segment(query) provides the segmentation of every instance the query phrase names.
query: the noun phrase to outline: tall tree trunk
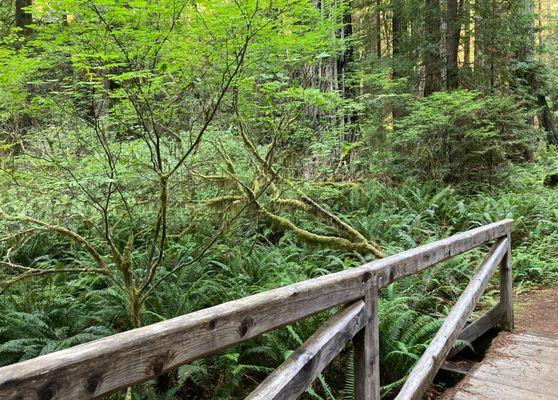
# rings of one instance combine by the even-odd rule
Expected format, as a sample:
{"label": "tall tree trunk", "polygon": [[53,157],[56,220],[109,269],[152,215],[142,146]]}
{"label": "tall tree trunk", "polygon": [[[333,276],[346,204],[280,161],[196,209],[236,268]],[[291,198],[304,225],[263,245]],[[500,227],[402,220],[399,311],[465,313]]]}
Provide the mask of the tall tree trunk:
{"label": "tall tree trunk", "polygon": [[458,14],[459,6],[458,0],[447,0],[447,14],[446,18],[447,22],[446,45],[446,69],[447,73],[446,82],[446,86],[448,90],[456,89],[458,86],[458,53],[460,33],[460,24],[458,20]]}
{"label": "tall tree trunk", "polygon": [[[535,40],[534,27],[534,18],[529,18],[528,22],[522,28],[524,31],[522,43],[517,54],[517,58],[525,67],[520,69],[519,78],[523,80],[528,86],[532,95],[537,99],[539,90],[536,75],[533,69],[534,53]],[[523,4],[523,13],[527,16],[533,15],[534,7],[534,0],[522,0]],[[529,124],[534,124],[534,118],[528,116],[527,120]]]}
{"label": "tall tree trunk", "polygon": [[[338,63],[336,57],[328,57],[322,59],[317,63],[310,66],[309,79],[308,85],[325,93],[339,90],[338,67]],[[329,111],[325,111],[319,106],[310,106],[307,111],[312,121],[314,129],[319,132],[323,130],[324,126],[336,122],[336,114],[335,110]],[[312,4],[323,14],[322,19],[331,18],[327,9],[321,0],[311,0]],[[331,40],[338,40],[334,35]]]}
{"label": "tall tree trunk", "polygon": [[[528,30],[526,39],[520,55],[522,61],[529,62],[533,62],[534,60],[535,35],[534,20],[533,18],[529,18],[529,19],[527,30]],[[524,4],[524,14],[531,16],[534,14],[534,0],[523,0]]]}
{"label": "tall tree trunk", "polygon": [[543,17],[542,0],[538,0],[537,3],[538,8],[537,13],[538,27],[537,25],[538,31],[538,45],[539,53],[542,46],[543,37],[542,39],[543,30]]}
{"label": "tall tree trunk", "polygon": [[[403,64],[403,38],[405,26],[403,15],[403,0],[391,0],[392,12],[392,79],[398,79],[404,77],[405,75]],[[394,120],[402,117],[406,115],[403,105],[395,104],[392,108],[392,115]]]}
{"label": "tall tree trunk", "polygon": [[402,8],[403,4],[402,0],[392,0],[392,55],[394,63],[393,68],[393,76],[396,78],[403,76],[399,58],[402,54],[403,32],[403,17]]}
{"label": "tall tree trunk", "polygon": [[441,25],[441,19],[440,0],[426,0],[425,21],[425,29],[426,35],[424,61],[425,76],[424,93],[425,97],[441,89],[441,57],[440,53]]}
{"label": "tall tree trunk", "polygon": [[[338,86],[342,94],[344,99],[354,99],[356,96],[354,83],[352,86],[348,81],[348,76],[350,72],[351,64],[354,60],[354,52],[352,43],[350,41],[353,33],[352,10],[350,2],[343,16],[343,24],[340,30],[339,35],[340,39],[345,42],[344,50],[337,60],[337,77],[339,81]],[[353,125],[356,121],[356,116],[355,112],[350,112],[344,115],[342,123],[345,124],[347,129],[342,130],[344,132],[341,145],[342,147],[345,141],[354,142],[356,138],[356,133]]]}
{"label": "tall tree trunk", "polygon": [[470,71],[471,67],[471,9],[470,0],[464,0],[463,13],[464,19],[463,17],[464,25],[464,39],[463,37],[464,43],[464,68]]}
{"label": "tall tree trunk", "polygon": [[352,44],[350,42],[353,31],[351,9],[350,6],[343,16],[343,24],[339,32],[339,38],[345,42],[344,50],[337,60],[338,81],[339,80],[338,86],[345,98],[351,98],[355,96],[350,85],[347,84],[347,75],[349,71],[350,65],[353,60],[354,53]]}
{"label": "tall tree trunk", "polygon": [[24,35],[30,34],[30,29],[29,27],[32,23],[32,14],[27,8],[32,5],[32,0],[15,0],[15,26],[21,29]]}
{"label": "tall tree trunk", "polygon": [[482,68],[483,64],[482,54],[481,50],[482,44],[482,39],[481,22],[479,16],[479,9],[478,0],[474,0],[473,9],[473,25],[474,47],[473,61],[475,73]]}
{"label": "tall tree trunk", "polygon": [[[518,59],[528,65],[525,73],[523,77],[530,89],[531,93],[536,99],[536,105],[540,111],[538,117],[540,123],[546,132],[547,136],[547,141],[549,144],[558,145],[558,133],[556,129],[552,112],[548,104],[543,88],[533,64],[534,60],[535,34],[534,29],[534,20],[532,17],[526,27],[526,36],[525,45],[519,50]],[[533,15],[534,5],[533,0],[524,0],[524,11],[526,15]]]}
{"label": "tall tree trunk", "polygon": [[381,0],[376,0],[375,17],[375,47],[376,55],[378,59],[381,59],[382,54],[381,53]]}

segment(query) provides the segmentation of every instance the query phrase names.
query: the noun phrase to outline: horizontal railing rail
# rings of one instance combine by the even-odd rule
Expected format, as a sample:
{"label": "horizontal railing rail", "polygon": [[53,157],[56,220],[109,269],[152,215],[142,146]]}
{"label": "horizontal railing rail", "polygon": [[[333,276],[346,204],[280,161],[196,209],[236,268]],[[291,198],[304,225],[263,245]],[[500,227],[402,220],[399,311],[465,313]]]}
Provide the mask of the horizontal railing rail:
{"label": "horizontal railing rail", "polygon": [[[0,368],[0,400],[49,399],[95,399],[155,377],[167,371],[241,343],[271,330],[288,325],[334,307],[345,305],[295,352],[247,398],[254,399],[294,399],[306,389],[329,362],[352,340],[355,347],[355,396],[357,400],[379,399],[379,352],[377,303],[379,289],[399,279],[419,272],[438,263],[495,240],[496,245],[469,285],[426,352],[435,362],[420,360],[419,365],[428,367],[428,373],[417,378],[416,368],[411,374],[398,399],[418,399],[447,355],[458,348],[452,345],[457,337],[472,341],[498,322],[508,329],[512,324],[511,240],[512,220],[502,220],[354,268],[268,291],[81,345]],[[467,317],[473,309],[497,264],[501,264],[500,303],[496,308],[463,329]]]}

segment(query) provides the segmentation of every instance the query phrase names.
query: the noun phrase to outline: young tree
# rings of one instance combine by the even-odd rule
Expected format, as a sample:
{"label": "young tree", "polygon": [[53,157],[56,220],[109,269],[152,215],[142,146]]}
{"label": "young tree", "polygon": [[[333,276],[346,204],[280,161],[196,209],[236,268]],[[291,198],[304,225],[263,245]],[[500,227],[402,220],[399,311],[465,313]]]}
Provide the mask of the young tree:
{"label": "young tree", "polygon": [[[40,133],[31,138],[26,153],[16,159],[13,194],[32,196],[33,191],[44,190],[55,176],[60,203],[52,209],[25,215],[26,210],[4,209],[2,219],[15,233],[3,239],[17,247],[36,234],[55,234],[85,250],[93,262],[84,266],[58,269],[18,265],[10,249],[2,265],[22,273],[2,283],[6,288],[26,278],[59,273],[98,274],[127,295],[131,327],[141,327],[144,302],[160,283],[204,255],[227,225],[218,227],[192,251],[191,260],[172,267],[168,258],[168,238],[192,221],[181,216],[185,211],[184,197],[192,188],[188,186],[199,147],[212,129],[231,89],[241,77],[251,51],[277,35],[278,23],[285,14],[292,13],[294,24],[303,21],[307,5],[302,2],[278,2],[264,7],[257,1],[222,3],[210,0],[200,3],[168,1],[125,4],[117,0],[102,3],[67,0],[59,3],[60,10],[72,16],[72,22],[60,19],[38,28],[37,39],[25,50],[29,57],[54,68],[37,70],[37,90],[36,101],[48,108],[58,127],[48,137]],[[92,228],[83,231],[78,227],[87,220]],[[127,228],[120,231],[118,222],[128,220]],[[28,170],[36,179],[23,178]],[[140,211],[136,204],[145,204]]]}

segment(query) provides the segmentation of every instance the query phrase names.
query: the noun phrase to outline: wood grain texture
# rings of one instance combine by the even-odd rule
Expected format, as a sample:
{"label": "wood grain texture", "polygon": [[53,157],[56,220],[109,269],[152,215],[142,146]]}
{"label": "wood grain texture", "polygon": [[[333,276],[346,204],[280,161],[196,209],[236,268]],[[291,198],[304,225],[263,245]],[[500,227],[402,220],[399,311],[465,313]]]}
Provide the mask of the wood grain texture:
{"label": "wood grain texture", "polygon": [[358,331],[362,329],[368,319],[368,314],[363,301],[359,300],[338,312],[332,317],[298,349],[288,357],[286,361],[271,374],[248,396],[245,400],[286,400],[295,399],[305,391],[321,372],[345,347],[347,342],[351,340]]}
{"label": "wood grain texture", "polygon": [[502,238],[495,243],[486,259],[478,269],[462,294],[448,315],[443,324],[430,344],[411,372],[395,400],[417,400],[421,399],[431,383],[435,375],[444,361],[462,330],[468,317],[474,309],[494,273],[508,250],[508,238]]}
{"label": "wood grain texture", "polygon": [[514,328],[513,297],[513,283],[511,253],[511,233],[508,233],[507,237],[508,241],[508,251],[500,266],[500,302],[502,305],[504,313],[502,317],[501,325],[503,329],[510,331]]}
{"label": "wood grain texture", "polygon": [[510,386],[496,382],[490,382],[477,378],[473,378],[469,381],[470,385],[466,391],[460,391],[450,398],[453,400],[534,400],[556,400],[556,397],[542,394],[516,387]]}
{"label": "wood grain texture", "polygon": [[287,325],[333,307],[363,298],[373,276],[379,289],[402,277],[410,275],[450,258],[508,234],[513,226],[513,220],[504,220],[465,232],[351,269],[261,293],[151,325],[5,367],[0,368],[0,398],[4,400],[71,399],[91,399],[98,398],[133,384],[145,381],[171,369],[209,355],[257,336],[267,331]]}
{"label": "wood grain texture", "polygon": [[372,284],[370,288],[366,293],[364,299],[367,315],[366,325],[356,335],[353,341],[354,347],[355,392],[355,400],[380,400],[379,347],[378,290],[376,285]]}
{"label": "wood grain texture", "polygon": [[524,333],[514,334],[507,332],[502,332],[493,342],[484,360],[468,374],[464,381],[459,384],[457,388],[445,394],[441,399],[448,400],[504,400],[549,400],[558,398],[558,334],[541,336],[537,334]]}

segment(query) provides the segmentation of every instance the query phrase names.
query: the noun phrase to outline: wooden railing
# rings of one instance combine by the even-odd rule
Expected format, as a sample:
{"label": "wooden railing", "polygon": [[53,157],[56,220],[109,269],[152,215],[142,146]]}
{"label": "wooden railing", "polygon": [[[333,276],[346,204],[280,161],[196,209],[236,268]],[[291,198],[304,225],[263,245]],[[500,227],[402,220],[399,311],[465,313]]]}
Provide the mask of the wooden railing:
{"label": "wooden railing", "polygon": [[[457,338],[470,342],[498,324],[507,329],[512,327],[511,233],[513,220],[503,220],[351,269],[268,291],[151,325],[5,367],[0,368],[0,400],[65,399],[71,400],[101,398],[113,392],[157,376],[164,372],[238,344],[269,331],[298,321],[330,308],[345,305],[247,397],[252,400],[293,399],[302,393],[351,339],[355,349],[355,397],[359,400],[379,400],[378,290],[399,279],[413,274],[491,241],[496,241],[490,252],[445,320],[439,331],[409,376],[398,396],[398,400],[420,399],[447,356],[458,351],[461,347],[454,345]],[[499,265],[500,267],[500,302],[483,316],[466,326],[466,322]]]}

